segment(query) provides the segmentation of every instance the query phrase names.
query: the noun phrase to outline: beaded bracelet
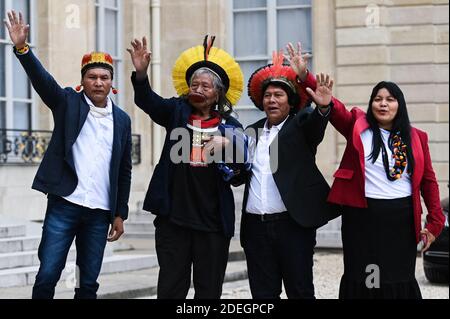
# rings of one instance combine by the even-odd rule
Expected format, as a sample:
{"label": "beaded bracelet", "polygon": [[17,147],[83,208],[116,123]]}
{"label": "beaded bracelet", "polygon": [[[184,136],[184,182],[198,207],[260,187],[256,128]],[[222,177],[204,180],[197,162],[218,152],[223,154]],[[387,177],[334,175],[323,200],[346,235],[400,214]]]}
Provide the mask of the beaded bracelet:
{"label": "beaded bracelet", "polygon": [[16,52],[21,55],[28,53],[29,49],[29,45],[27,44],[22,48],[20,49],[16,48]]}

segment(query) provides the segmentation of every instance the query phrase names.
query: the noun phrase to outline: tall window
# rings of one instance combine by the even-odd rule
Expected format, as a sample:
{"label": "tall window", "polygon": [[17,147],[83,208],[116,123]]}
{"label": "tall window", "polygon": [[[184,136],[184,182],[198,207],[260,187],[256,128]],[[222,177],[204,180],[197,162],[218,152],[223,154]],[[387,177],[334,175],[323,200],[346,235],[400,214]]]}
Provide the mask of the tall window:
{"label": "tall window", "polygon": [[[114,87],[119,88],[117,89],[123,88],[123,75],[122,64],[123,60],[122,37],[122,0],[96,0],[96,50],[109,53],[113,57],[115,73],[114,78]],[[118,96],[111,96],[115,103],[123,106],[122,99],[123,94],[119,94]]]}
{"label": "tall window", "polygon": [[[288,42],[296,43],[302,41],[303,51],[312,53],[312,31],[311,14],[312,0],[233,0],[229,24],[232,29],[232,39],[229,44],[235,57],[241,66],[245,77],[245,84],[247,84],[250,76],[256,69],[271,62],[272,52],[284,48]],[[247,94],[246,87],[238,109],[242,124],[248,124],[262,115],[254,107]]]}
{"label": "tall window", "polygon": [[[33,126],[32,120],[33,104],[33,95],[30,83],[25,72],[17,59],[14,55],[8,31],[2,22],[0,28],[0,128],[9,129],[30,130]],[[22,12],[26,21],[31,25],[36,25],[33,22],[33,16],[35,1],[25,0],[0,0],[0,15],[3,21],[6,16],[6,12],[12,9]],[[35,36],[34,34],[35,28],[30,30],[29,45],[33,46]]]}

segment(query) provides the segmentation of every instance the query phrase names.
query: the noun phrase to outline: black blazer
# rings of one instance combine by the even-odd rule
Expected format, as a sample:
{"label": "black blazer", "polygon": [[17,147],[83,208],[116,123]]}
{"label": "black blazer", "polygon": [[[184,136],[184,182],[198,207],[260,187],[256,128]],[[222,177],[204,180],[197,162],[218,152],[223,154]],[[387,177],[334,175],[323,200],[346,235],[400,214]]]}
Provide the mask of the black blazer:
{"label": "black blazer", "polygon": [[[70,88],[62,89],[52,76],[48,73],[31,51],[24,55],[16,54],[27,74],[34,88],[44,102],[52,112],[54,123],[54,131],[47,150],[33,182],[32,188],[47,194],[53,194],[59,196],[68,196],[74,192],[78,184],[78,180],[73,157],[72,148],[86,120],[90,109],[82,93],[78,93]],[[111,221],[116,216],[120,216],[125,220],[128,216],[128,204],[131,181],[131,121],[128,115],[114,104],[113,107],[114,129],[113,147],[110,168],[110,195]]]}
{"label": "black blazer", "polygon": [[[275,139],[270,148],[271,153],[270,157],[274,180],[280,193],[282,199],[291,217],[301,226],[315,228],[325,225],[328,221],[337,217],[338,213],[333,206],[326,201],[330,188],[317,166],[315,162],[317,147],[323,139],[329,116],[321,116],[318,110],[307,107],[297,114],[289,117],[279,133],[278,139]],[[245,240],[246,205],[247,205],[251,173],[247,175],[243,203],[241,227],[241,241]],[[259,134],[267,119],[265,118],[249,126]],[[278,143],[278,163],[276,163],[277,157],[272,151],[277,149],[274,143]],[[259,135],[255,137],[259,142]]]}

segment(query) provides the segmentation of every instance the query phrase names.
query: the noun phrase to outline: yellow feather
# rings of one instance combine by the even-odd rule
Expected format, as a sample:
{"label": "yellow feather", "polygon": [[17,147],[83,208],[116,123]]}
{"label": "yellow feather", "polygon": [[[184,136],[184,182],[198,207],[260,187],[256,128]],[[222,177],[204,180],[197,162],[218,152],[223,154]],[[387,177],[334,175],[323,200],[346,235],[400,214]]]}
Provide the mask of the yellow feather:
{"label": "yellow feather", "polygon": [[[211,48],[208,60],[220,66],[228,75],[230,82],[229,89],[226,96],[234,106],[238,102],[242,94],[244,85],[244,79],[242,71],[239,65],[228,53],[221,49],[214,47]],[[188,69],[194,64],[204,60],[204,46],[197,46],[187,50],[182,53],[175,63],[172,72],[173,83],[178,95],[183,95],[189,93],[189,87],[185,77]]]}

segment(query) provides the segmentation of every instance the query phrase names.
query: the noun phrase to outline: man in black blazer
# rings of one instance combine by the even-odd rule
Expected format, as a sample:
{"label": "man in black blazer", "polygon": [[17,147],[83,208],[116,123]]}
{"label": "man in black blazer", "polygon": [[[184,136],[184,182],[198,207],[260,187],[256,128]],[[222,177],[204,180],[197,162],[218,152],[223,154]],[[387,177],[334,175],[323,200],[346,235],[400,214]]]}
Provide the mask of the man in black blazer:
{"label": "man in black blazer", "polygon": [[40,265],[33,289],[33,299],[49,299],[54,297],[55,287],[65,266],[66,259],[74,238],[76,239],[77,258],[75,298],[84,299],[94,299],[99,286],[97,280],[101,268],[106,241],[116,241],[123,233],[123,221],[127,219],[131,177],[131,121],[127,114],[115,105],[108,96],[112,88],[113,71],[113,61],[108,53],[93,53],[84,56],[82,63],[82,92],[77,92],[70,88],[62,89],[33,54],[26,42],[30,26],[24,24],[22,13],[8,12],[9,23],[4,21],[14,46],[14,52],[25,70],[35,90],[52,112],[54,123],[53,135],[33,183],[33,188],[48,195],[48,204],[43,227],[42,237],[38,253]]}
{"label": "man in black blazer", "polygon": [[[243,204],[241,228],[241,243],[246,254],[250,287],[254,299],[279,299],[283,281],[288,298],[314,298],[314,291],[312,267],[316,233],[316,229],[336,217],[336,212],[325,202],[330,188],[316,165],[315,160],[317,147],[323,139],[328,120],[329,105],[319,106],[315,109],[306,106],[308,99],[304,89],[304,84],[308,79],[305,61],[299,60],[305,69],[302,79],[297,78],[295,71],[289,66],[283,64],[283,54],[275,54],[273,64],[257,70],[249,80],[249,95],[256,106],[265,112],[267,117],[250,126],[246,131],[247,135],[254,132],[255,149],[252,170],[246,182]],[[319,97],[322,91],[332,89],[332,80],[320,81],[316,92]],[[301,53],[295,53],[295,58],[301,58]]]}

